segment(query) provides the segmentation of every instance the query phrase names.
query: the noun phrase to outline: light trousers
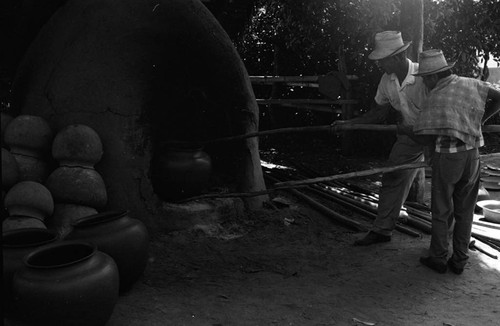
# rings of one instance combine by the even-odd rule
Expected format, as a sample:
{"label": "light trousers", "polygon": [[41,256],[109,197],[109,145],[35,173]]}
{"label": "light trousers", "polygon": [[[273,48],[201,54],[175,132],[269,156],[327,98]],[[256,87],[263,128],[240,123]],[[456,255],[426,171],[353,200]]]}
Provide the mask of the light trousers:
{"label": "light trousers", "polygon": [[[385,235],[391,236],[400,213],[401,208],[407,197],[414,179],[417,173],[417,169],[408,169],[383,174],[381,187],[379,191],[379,200],[377,212],[377,216],[372,227],[372,231]],[[423,147],[415,142],[406,135],[398,135],[397,139],[391,150],[388,162],[391,165],[396,165],[420,162],[424,162]]]}

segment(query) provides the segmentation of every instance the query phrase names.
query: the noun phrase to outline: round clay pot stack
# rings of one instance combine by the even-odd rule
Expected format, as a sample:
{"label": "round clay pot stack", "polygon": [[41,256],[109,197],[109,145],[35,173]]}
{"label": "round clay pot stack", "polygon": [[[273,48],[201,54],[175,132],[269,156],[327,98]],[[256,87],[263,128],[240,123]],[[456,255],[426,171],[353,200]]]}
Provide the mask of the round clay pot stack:
{"label": "round clay pot stack", "polygon": [[41,117],[29,115],[20,115],[9,122],[5,128],[4,137],[5,144],[10,150],[18,165],[19,171],[19,181],[33,181],[43,183],[47,177],[49,172],[49,168],[46,160],[48,156],[53,137],[53,133],[48,123]]}
{"label": "round clay pot stack", "polygon": [[50,227],[56,229],[62,237],[66,235],[71,231],[72,223],[82,217],[97,214],[99,209],[104,207],[107,202],[107,194],[104,182],[100,174],[94,169],[94,165],[101,160],[103,153],[102,145],[99,135],[91,128],[85,125],[73,124],[62,129],[55,137],[52,146],[52,156],[59,162],[59,166],[47,178],[46,185],[54,197],[55,207],[54,213],[49,223]]}
{"label": "round clay pot stack", "polygon": [[7,193],[4,199],[4,205],[8,212],[9,216],[2,223],[3,231],[25,228],[40,228],[45,229],[46,225],[44,224],[45,220],[53,214],[54,208],[54,202],[50,191],[42,184],[32,181],[21,181],[13,186]]}

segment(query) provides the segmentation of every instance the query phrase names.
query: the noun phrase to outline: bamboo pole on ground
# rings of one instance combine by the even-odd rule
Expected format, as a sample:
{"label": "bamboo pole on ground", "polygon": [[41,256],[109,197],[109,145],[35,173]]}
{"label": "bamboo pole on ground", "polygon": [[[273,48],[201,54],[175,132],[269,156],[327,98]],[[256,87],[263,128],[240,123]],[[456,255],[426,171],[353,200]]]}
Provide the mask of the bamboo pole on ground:
{"label": "bamboo pole on ground", "polygon": [[378,168],[367,170],[334,175],[333,176],[321,177],[303,180],[297,181],[279,182],[274,185],[275,188],[306,185],[340,179],[342,179],[367,176],[381,173],[385,173],[408,169],[415,169],[424,167],[429,166],[424,162],[419,162],[415,163],[403,164],[394,166]]}
{"label": "bamboo pole on ground", "polygon": [[[314,208],[318,210],[329,217],[338,222],[359,231],[366,231],[369,229],[362,224],[352,219],[346,217],[338,213],[316,201],[312,197],[308,196],[301,192],[295,189],[290,188],[286,190],[290,192],[294,195],[300,198],[306,202]],[[269,175],[264,176],[275,183],[277,179]]]}
{"label": "bamboo pole on ground", "polygon": [[185,199],[177,202],[184,202],[209,198],[236,197],[248,197],[257,196],[269,193],[276,190],[295,188],[316,183],[319,183],[332,180],[343,179],[355,177],[367,176],[375,174],[391,172],[399,170],[420,168],[426,166],[426,162],[419,162],[417,163],[405,164],[387,167],[378,168],[367,170],[334,175],[330,176],[296,181],[280,182],[274,184],[272,189],[254,192],[226,193],[201,195]]}

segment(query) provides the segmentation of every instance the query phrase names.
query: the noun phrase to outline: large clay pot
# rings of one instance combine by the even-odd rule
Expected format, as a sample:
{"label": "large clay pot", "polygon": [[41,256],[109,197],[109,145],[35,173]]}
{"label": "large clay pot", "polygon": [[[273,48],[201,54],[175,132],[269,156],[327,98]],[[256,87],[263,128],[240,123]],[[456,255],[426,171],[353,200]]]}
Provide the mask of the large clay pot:
{"label": "large clay pot", "polygon": [[43,185],[39,183],[31,181],[22,181],[13,186],[7,193],[4,200],[4,205],[8,211],[10,216],[26,216],[41,219],[39,220],[44,221],[46,217],[51,216],[54,210],[54,201],[51,192]]}
{"label": "large clay pot", "polygon": [[75,166],[92,167],[101,160],[103,153],[103,149],[100,137],[95,130],[85,125],[76,124],[67,126],[57,133],[52,145],[52,156],[58,161],[60,165],[69,166]]}
{"label": "large clay pot", "polygon": [[137,281],[144,271],[148,260],[149,235],[146,227],[140,220],[130,217],[128,211],[109,211],[98,214],[81,218],[73,224],[73,229],[66,239],[88,241],[97,245],[98,249],[110,255],[115,261],[118,267],[120,278],[120,291],[123,292],[129,289]]}
{"label": "large clay pot", "polygon": [[30,253],[24,260],[24,267],[14,275],[12,286],[15,307],[20,319],[36,325],[66,325],[79,326],[104,325],[110,317],[118,298],[119,290],[119,277],[116,265],[112,258],[98,250],[94,245],[88,243],[76,241],[64,241],[45,246]]}
{"label": "large clay pot", "polygon": [[158,150],[154,155],[152,163],[152,182],[155,192],[162,198],[166,200],[177,200],[200,194],[208,186],[212,167],[209,155],[200,148],[185,148],[168,146],[163,150]]}
{"label": "large clay pot", "polygon": [[49,176],[45,184],[52,194],[56,203],[61,203],[82,205],[92,207],[97,209],[105,206],[107,202],[107,196],[105,184],[100,174],[95,170],[91,168],[61,166],[54,170]]}
{"label": "large clay pot", "polygon": [[2,147],[1,151],[2,161],[1,169],[2,167],[2,190],[6,190],[10,189],[13,185],[17,183],[19,179],[19,168],[16,160],[12,154],[6,149]]}
{"label": "large clay pot", "polygon": [[4,306],[9,313],[11,311],[12,295],[11,286],[13,274],[23,267],[23,258],[28,254],[40,247],[54,242],[58,240],[57,234],[55,232],[45,229],[29,228],[10,231],[3,231],[2,235],[3,271],[3,294]]}

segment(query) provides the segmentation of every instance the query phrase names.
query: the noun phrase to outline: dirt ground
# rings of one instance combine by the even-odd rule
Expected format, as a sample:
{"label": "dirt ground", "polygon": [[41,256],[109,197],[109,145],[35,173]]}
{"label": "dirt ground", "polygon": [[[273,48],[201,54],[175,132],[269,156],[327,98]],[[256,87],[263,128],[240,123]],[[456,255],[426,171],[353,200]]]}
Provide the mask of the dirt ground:
{"label": "dirt ground", "polygon": [[[420,264],[418,259],[425,254],[431,238],[426,234],[416,238],[396,231],[391,242],[368,247],[356,247],[351,244],[361,234],[337,224],[297,199],[283,192],[278,192],[272,196],[280,206],[268,208],[244,217],[227,216],[218,224],[203,228],[173,232],[156,237],[152,242],[150,262],[143,276],[131,291],[121,296],[108,325],[217,325],[408,325],[451,326],[500,325],[500,262],[476,251],[470,252],[470,261],[462,275],[436,273]],[[333,166],[337,169],[376,166],[383,157],[345,158],[334,152],[325,151],[321,157],[312,155],[310,148],[298,149],[295,143],[293,156],[317,165]],[[276,158],[271,149],[262,155],[269,159]],[[375,177],[361,180],[366,183],[378,184]],[[354,164],[361,161],[363,166]]]}
{"label": "dirt ground", "polygon": [[[431,238],[425,232],[418,238],[395,231],[391,242],[368,247],[354,247],[353,241],[363,234],[335,222],[286,192],[280,191],[272,194],[273,205],[245,216],[226,215],[214,224],[155,236],[151,241],[150,260],[144,274],[130,291],[120,296],[107,326],[164,326],[298,325],[454,326],[500,325],[500,261],[475,251],[470,251],[470,261],[462,275],[436,273],[419,263],[419,257],[425,255]],[[363,155],[345,157],[327,143],[318,142],[312,145],[296,140],[283,142],[281,147],[266,146],[262,150],[263,159],[278,164],[286,164],[289,159],[315,168],[324,175],[379,167],[385,159],[385,153],[378,155],[367,152]],[[350,181],[376,189],[379,184],[380,175]],[[357,218],[356,214],[338,206],[337,212]],[[370,226],[369,219],[361,220],[365,225]]]}
{"label": "dirt ground", "polygon": [[[353,325],[452,325],[456,326],[485,325],[497,325],[500,318],[500,261],[472,251],[470,262],[463,274],[459,276],[451,273],[438,274],[421,265],[417,259],[426,253],[430,237],[415,238],[396,232],[390,243],[364,248],[351,246],[357,234],[336,225],[314,211],[300,205],[273,212],[263,212],[253,217],[252,222],[246,221],[222,227],[218,235],[208,236],[201,231],[183,231],[166,235],[153,242],[151,262],[144,276],[129,293],[120,298],[109,325]],[[294,220],[292,224],[285,224],[285,218]]]}

